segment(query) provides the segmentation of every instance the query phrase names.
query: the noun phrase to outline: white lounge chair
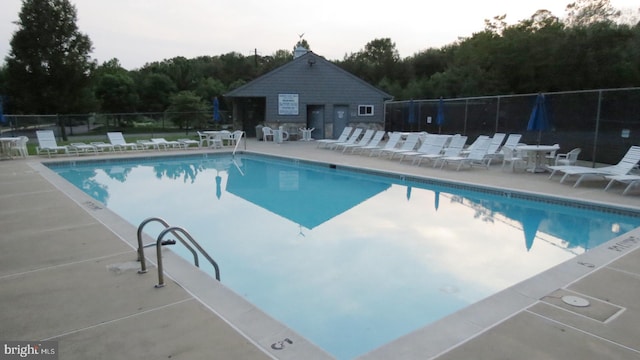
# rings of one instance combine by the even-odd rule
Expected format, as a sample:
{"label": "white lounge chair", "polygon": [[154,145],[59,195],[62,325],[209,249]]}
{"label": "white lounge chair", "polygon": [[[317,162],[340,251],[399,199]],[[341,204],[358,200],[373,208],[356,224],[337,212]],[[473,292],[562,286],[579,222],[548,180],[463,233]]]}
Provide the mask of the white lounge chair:
{"label": "white lounge chair", "polygon": [[504,144],[503,143],[503,147],[508,147],[512,149],[516,149],[514,148],[519,144],[521,137],[522,139],[522,134],[512,133],[507,138]]}
{"label": "white lounge chair", "polygon": [[396,154],[400,154],[406,152],[414,151],[417,144],[420,138],[421,134],[416,132],[408,133],[406,140],[398,147],[389,149],[385,149],[380,152],[379,156],[382,156],[384,154],[389,154],[389,159],[393,159]]}
{"label": "white lounge chair", "polygon": [[387,141],[384,145],[384,146],[376,148],[371,150],[369,155],[370,157],[375,155],[376,154],[379,156],[383,151],[388,150],[395,148],[401,139],[402,134],[398,132],[394,132],[389,135],[389,139]]}
{"label": "white lounge chair", "polygon": [[627,175],[623,175],[605,176],[606,180],[610,180],[606,187],[605,187],[604,191],[606,191],[610,188],[616,183],[621,183],[627,185],[621,195],[627,195],[628,191],[637,186],[640,185],[640,175],[632,174]]}
{"label": "white lounge chair", "polygon": [[343,142],[330,143],[327,147],[331,149],[338,149],[343,145],[348,145],[356,143],[363,131],[363,129],[361,128],[356,128],[350,135],[347,139],[347,140]]}
{"label": "white lounge chair", "polygon": [[176,140],[182,145],[180,146],[185,149],[186,149],[190,147],[191,145],[195,145],[196,147],[200,147],[200,143],[199,141],[187,138],[184,138]]}
{"label": "white lounge chair", "polygon": [[549,177],[550,180],[556,172],[565,173],[559,182],[562,183],[570,176],[574,175],[579,176],[574,185],[576,188],[586,177],[594,177],[606,179],[606,176],[617,176],[628,175],[640,161],[640,146],[631,146],[625,155],[618,164],[599,168],[594,168],[582,166],[568,165],[550,166],[549,168],[553,171]]}
{"label": "white lounge chair", "polygon": [[327,147],[329,144],[341,142],[345,142],[349,136],[353,129],[352,127],[348,126],[343,129],[343,131],[340,136],[336,139],[324,139],[316,140],[317,146],[318,148],[323,147]]}
{"label": "white lounge chair", "polygon": [[51,157],[51,154],[57,154],[61,151],[67,155],[76,150],[67,146],[58,145],[55,138],[54,132],[51,130],[41,130],[36,132],[38,142],[38,146],[36,147],[36,151],[38,155],[45,152],[47,153],[48,157]]}
{"label": "white lounge chair", "polygon": [[449,139],[449,136],[441,135],[429,134],[425,136],[424,140],[418,149],[415,151],[404,152],[399,155],[401,155],[400,159],[401,163],[405,158],[409,157],[413,157],[413,165],[419,159],[418,156],[427,155],[440,155],[446,143]]}
{"label": "white lounge chair", "polygon": [[166,150],[170,148],[183,148],[183,144],[177,141],[168,141],[164,138],[153,138],[152,137],[151,142],[158,144],[160,147],[164,147],[165,151]]}
{"label": "white lounge chair", "polygon": [[75,150],[76,154],[85,153],[90,153],[97,154],[97,149],[96,147],[89,144],[79,142],[69,143],[69,148]]}
{"label": "white lounge chair", "polygon": [[89,144],[95,147],[97,151],[104,152],[105,150],[114,151],[115,147],[111,144],[110,144],[103,142],[92,142]]}
{"label": "white lounge chair", "polygon": [[475,139],[476,140],[472,143],[466,148],[461,151],[462,154],[467,154],[471,152],[476,146],[484,140],[489,139],[491,139],[486,135],[480,135]]}
{"label": "white lounge chair", "polygon": [[338,145],[338,148],[341,147],[343,148],[342,152],[344,153],[347,149],[352,149],[356,147],[361,147],[367,145],[371,140],[374,136],[376,132],[374,129],[367,129],[360,139],[357,141],[353,143],[349,144],[346,143]]}
{"label": "white lounge chair", "polygon": [[495,157],[495,156],[499,155],[502,144],[506,135],[507,134],[501,133],[495,133],[493,137],[492,136],[491,141],[487,150],[487,156]]}
{"label": "white lounge chair", "polygon": [[375,132],[373,137],[367,144],[363,145],[358,144],[351,147],[352,151],[351,152],[355,154],[358,150],[360,153],[364,153],[368,151],[372,151],[374,149],[378,149],[383,138],[386,133],[387,132],[383,130],[379,130]]}
{"label": "white lounge chair", "polygon": [[466,156],[459,156],[445,157],[441,158],[441,168],[443,168],[446,164],[447,166],[450,162],[459,163],[456,169],[458,172],[463,165],[468,165],[471,167],[475,165],[483,166],[488,169],[490,165],[492,158],[488,153],[488,151],[490,144],[490,140],[483,140]]}
{"label": "white lounge chair", "polygon": [[143,150],[152,149],[160,150],[160,147],[163,147],[166,151],[166,146],[150,140],[137,140],[136,145]]}
{"label": "white lounge chair", "polygon": [[129,148],[133,150],[138,150],[138,145],[134,143],[128,143],[124,138],[122,133],[120,132],[108,132],[107,135],[108,138],[110,143],[114,146],[114,149],[119,149],[123,151]]}
{"label": "white lounge chair", "polygon": [[425,159],[429,161],[433,161],[433,168],[437,165],[439,160],[445,157],[461,156],[462,153],[467,140],[467,136],[456,135],[452,137],[448,145],[445,146],[441,154],[426,154],[418,156],[418,165],[419,167],[423,159]]}

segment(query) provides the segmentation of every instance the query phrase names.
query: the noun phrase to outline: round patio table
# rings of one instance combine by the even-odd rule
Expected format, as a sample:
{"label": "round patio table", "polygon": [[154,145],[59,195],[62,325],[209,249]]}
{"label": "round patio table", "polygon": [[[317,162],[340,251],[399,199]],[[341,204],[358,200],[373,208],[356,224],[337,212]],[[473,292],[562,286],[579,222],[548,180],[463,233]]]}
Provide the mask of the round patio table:
{"label": "round patio table", "polygon": [[[515,148],[519,151],[526,152],[533,155],[534,159],[533,165],[528,168],[527,171],[534,173],[544,172],[549,171],[548,167],[544,163],[545,155],[548,153],[559,150],[559,145],[520,145]],[[528,157],[531,158],[531,156]]]}
{"label": "round patio table", "polygon": [[302,137],[301,141],[310,141],[312,140],[311,135],[312,131],[316,129],[314,128],[302,128],[298,129],[302,132]]}

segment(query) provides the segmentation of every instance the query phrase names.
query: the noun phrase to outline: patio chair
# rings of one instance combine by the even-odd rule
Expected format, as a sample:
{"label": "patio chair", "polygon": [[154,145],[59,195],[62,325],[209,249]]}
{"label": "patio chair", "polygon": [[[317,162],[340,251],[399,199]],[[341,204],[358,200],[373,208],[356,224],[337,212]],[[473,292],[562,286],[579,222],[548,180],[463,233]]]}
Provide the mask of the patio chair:
{"label": "patio chair", "polygon": [[640,160],[640,146],[631,146],[625,155],[618,164],[599,168],[594,168],[582,166],[568,165],[549,166],[552,171],[551,175],[549,177],[550,180],[556,172],[565,173],[559,182],[562,183],[570,176],[574,175],[579,176],[574,185],[576,188],[586,177],[594,177],[604,179],[608,176],[615,176],[628,175],[637,165]]}
{"label": "patio chair", "polygon": [[272,129],[270,127],[266,127],[266,126],[262,128],[263,136],[263,141],[266,142],[270,140],[273,141],[275,141],[275,136]]}
{"label": "patio chair", "polygon": [[342,142],[336,142],[328,144],[327,148],[332,149],[339,149],[340,145],[345,145],[354,144],[359,138],[363,131],[363,129],[361,128],[356,128],[347,139],[346,141]]}
{"label": "patio chair", "polygon": [[378,130],[367,144],[360,145],[360,142],[349,147],[351,150],[351,154],[355,154],[357,150],[363,153],[367,151],[371,151],[371,150],[379,148],[383,138],[387,131],[382,130]]}
{"label": "patio chair", "polygon": [[230,144],[233,146],[237,145],[238,141],[239,142],[243,135],[243,131],[241,130],[235,130],[237,131],[233,131],[230,136]]}
{"label": "patio chair", "polygon": [[577,161],[578,157],[581,152],[581,148],[576,148],[566,153],[560,153],[556,155],[554,163],[555,166],[564,165],[575,165]]}
{"label": "patio chair", "polygon": [[206,142],[208,147],[210,145],[208,141],[208,135],[199,131],[197,131],[197,134],[199,138],[198,143],[200,144],[197,146],[202,147],[205,141]]}
{"label": "patio chair", "polygon": [[15,155],[18,156],[25,158],[28,156],[27,143],[29,141],[28,137],[24,136],[19,136],[17,141],[14,142],[10,148],[11,156]]}
{"label": "patio chair", "polygon": [[514,172],[518,164],[523,164],[526,168],[527,162],[524,158],[520,157],[518,153],[512,148],[507,146],[502,146],[501,152],[503,156],[503,160],[501,170],[504,170],[505,165],[508,163],[510,167],[512,172]]}
{"label": "patio chair", "polygon": [[36,131],[36,135],[38,142],[38,146],[36,147],[36,151],[38,155],[45,152],[47,153],[48,157],[51,157],[51,154],[57,154],[61,151],[65,154],[70,155],[70,153],[76,150],[68,146],[62,145],[59,146],[56,141],[54,133],[52,130],[42,130]]}
{"label": "patio chair", "polygon": [[117,149],[124,151],[128,148],[132,149],[133,150],[138,150],[138,145],[135,143],[128,143],[124,138],[122,133],[120,132],[108,132],[107,135],[109,141],[114,148],[114,150]]}
{"label": "patio chair", "polygon": [[[555,161],[557,154],[557,150],[555,151],[553,151],[546,155],[545,157],[546,161],[547,159],[548,165],[556,165],[555,162]],[[557,144],[553,144],[557,147],[560,148],[560,145],[556,143]]]}
{"label": "patio chair", "polygon": [[343,131],[340,136],[336,139],[324,139],[316,140],[317,146],[318,148],[323,147],[320,145],[324,145],[326,148],[329,144],[341,142],[345,142],[349,136],[350,133],[352,132],[353,128],[349,126],[348,126],[343,129]]}
{"label": "patio chair", "polygon": [[490,165],[492,158],[488,153],[489,148],[491,144],[491,140],[483,140],[466,156],[461,156],[441,157],[441,168],[447,165],[451,162],[458,163],[456,170],[459,171],[463,165],[467,165],[471,167],[476,165],[484,167],[488,169]]}

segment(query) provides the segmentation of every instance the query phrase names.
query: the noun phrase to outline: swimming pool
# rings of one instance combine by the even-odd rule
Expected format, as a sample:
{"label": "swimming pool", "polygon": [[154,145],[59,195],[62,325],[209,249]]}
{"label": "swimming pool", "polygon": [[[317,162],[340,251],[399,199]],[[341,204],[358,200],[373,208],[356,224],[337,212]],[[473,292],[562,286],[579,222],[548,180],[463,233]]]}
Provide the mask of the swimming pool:
{"label": "swimming pool", "polygon": [[[590,206],[570,207],[553,199],[530,199],[525,195],[486,189],[480,191],[464,186],[453,186],[429,180],[349,171],[297,161],[251,156],[200,156],[156,158],[131,161],[63,162],[49,167],[135,225],[150,216],[161,216],[174,225],[184,226],[209,250],[221,267],[222,282],[268,313],[339,358],[351,358],[377,347],[566,260],[640,225],[636,214]],[[173,251],[187,252],[176,246]]]}

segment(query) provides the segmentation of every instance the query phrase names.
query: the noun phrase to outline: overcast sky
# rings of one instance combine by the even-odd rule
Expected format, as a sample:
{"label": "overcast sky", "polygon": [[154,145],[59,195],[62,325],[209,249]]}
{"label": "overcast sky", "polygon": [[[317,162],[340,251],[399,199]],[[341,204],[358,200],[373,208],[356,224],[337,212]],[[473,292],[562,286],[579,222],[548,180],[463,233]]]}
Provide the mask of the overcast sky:
{"label": "overcast sky", "polygon": [[[101,63],[116,57],[126,69],[140,68],[146,63],[181,56],[189,58],[204,55],[216,56],[234,51],[247,56],[257,51],[259,55],[271,55],[281,49],[292,50],[301,33],[314,52],[330,60],[341,60],[345,55],[361,50],[369,41],[380,38],[390,38],[403,58],[432,47],[438,48],[454,42],[460,37],[467,37],[484,29],[484,20],[507,13],[507,23],[515,23],[530,16],[540,9],[547,9],[560,18],[565,16],[565,7],[572,0],[447,0],[435,2],[419,2],[406,0],[386,1],[372,0],[365,2],[342,0],[328,0],[312,2],[285,0],[270,1],[258,0],[71,0],[77,9],[79,30],[88,35],[93,43],[92,57]],[[21,6],[22,0],[1,0],[0,23],[0,54],[3,63],[9,52],[11,39]],[[618,9],[638,9],[638,0],[611,0],[612,5]]]}

